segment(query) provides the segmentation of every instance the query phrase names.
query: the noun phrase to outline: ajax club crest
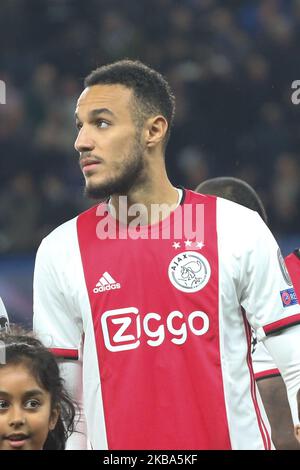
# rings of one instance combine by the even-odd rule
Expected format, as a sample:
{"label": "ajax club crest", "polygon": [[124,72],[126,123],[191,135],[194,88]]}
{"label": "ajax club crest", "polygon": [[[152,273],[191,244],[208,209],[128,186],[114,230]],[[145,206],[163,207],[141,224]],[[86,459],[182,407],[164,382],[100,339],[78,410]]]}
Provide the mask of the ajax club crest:
{"label": "ajax club crest", "polygon": [[188,292],[192,293],[201,290],[208,282],[210,278],[211,272],[210,266],[206,258],[202,255],[196,252],[191,251],[187,251],[176,255],[170,263],[168,270],[169,278],[174,287],[184,292]]}

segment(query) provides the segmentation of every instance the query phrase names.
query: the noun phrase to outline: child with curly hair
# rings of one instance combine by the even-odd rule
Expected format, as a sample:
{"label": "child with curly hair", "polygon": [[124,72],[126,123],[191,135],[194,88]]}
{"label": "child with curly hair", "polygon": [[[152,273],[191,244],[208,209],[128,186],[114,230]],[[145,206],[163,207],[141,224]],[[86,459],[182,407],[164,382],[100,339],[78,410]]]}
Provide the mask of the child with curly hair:
{"label": "child with curly hair", "polygon": [[20,330],[11,329],[10,332],[0,333],[0,450],[64,450],[67,439],[74,429],[75,406],[64,388],[56,358],[42,344],[39,340]]}

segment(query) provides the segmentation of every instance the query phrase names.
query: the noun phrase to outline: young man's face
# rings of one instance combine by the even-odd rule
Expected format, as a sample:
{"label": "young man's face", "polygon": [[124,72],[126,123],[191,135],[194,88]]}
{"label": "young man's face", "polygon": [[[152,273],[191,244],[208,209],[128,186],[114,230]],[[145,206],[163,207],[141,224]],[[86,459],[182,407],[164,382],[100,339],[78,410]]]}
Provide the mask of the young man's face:
{"label": "young man's face", "polygon": [[137,130],[132,118],[132,90],[121,85],[95,85],[85,89],[78,100],[76,111],[76,121],[78,129],[78,135],[74,145],[80,156],[80,165],[85,179],[87,196],[98,198],[104,198],[114,194],[126,194],[135,182],[141,177],[144,167],[143,153],[145,148],[141,140],[141,135],[138,135]]}
{"label": "young man's face", "polygon": [[42,450],[44,444],[47,438],[49,431],[54,429],[58,418],[58,411],[51,412],[51,399],[50,394],[39,385],[27,368],[22,364],[17,365],[13,364],[0,367],[0,450]]}

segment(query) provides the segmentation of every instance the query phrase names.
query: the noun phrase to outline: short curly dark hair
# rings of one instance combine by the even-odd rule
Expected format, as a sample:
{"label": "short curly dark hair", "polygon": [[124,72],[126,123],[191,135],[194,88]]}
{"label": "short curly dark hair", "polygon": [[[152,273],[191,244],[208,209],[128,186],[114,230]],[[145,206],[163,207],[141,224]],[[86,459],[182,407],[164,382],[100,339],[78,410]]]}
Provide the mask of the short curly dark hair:
{"label": "short curly dark hair", "polygon": [[164,142],[165,147],[169,139],[175,112],[175,98],[169,85],[165,78],[158,72],[137,60],[136,61],[124,59],[110,64],[99,67],[94,70],[85,78],[84,85],[88,87],[100,84],[109,84],[107,85],[119,84],[133,90],[134,99],[132,117],[138,129],[143,125],[146,119],[154,115],[160,114],[164,116],[168,123],[168,128]]}
{"label": "short curly dark hair", "polygon": [[76,412],[75,405],[64,388],[64,384],[60,374],[59,367],[55,357],[49,350],[44,347],[42,343],[31,334],[27,333],[19,327],[14,328],[13,325],[8,333],[0,333],[0,342],[5,351],[4,357],[5,361],[0,361],[0,370],[8,364],[24,364],[43,388],[48,391],[51,397],[51,409],[57,408],[61,411],[54,430],[49,432],[47,439],[43,447],[44,450],[64,450],[67,439],[74,431],[74,423]]}

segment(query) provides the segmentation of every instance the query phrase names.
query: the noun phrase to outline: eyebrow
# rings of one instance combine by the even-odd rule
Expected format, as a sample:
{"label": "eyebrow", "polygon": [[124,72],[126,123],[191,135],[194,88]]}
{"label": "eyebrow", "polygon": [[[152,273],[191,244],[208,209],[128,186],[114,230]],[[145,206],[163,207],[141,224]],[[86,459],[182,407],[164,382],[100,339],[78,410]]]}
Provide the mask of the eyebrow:
{"label": "eyebrow", "polygon": [[[107,108],[98,108],[100,109],[95,109],[89,112],[88,116],[90,120],[94,119],[95,118],[100,114],[108,114],[113,117],[115,117],[114,113],[110,110]],[[75,117],[78,121],[79,119],[79,117],[77,113],[75,111]]]}
{"label": "eyebrow", "polygon": [[32,389],[34,390],[30,390],[24,393],[24,398],[27,398],[28,397],[40,395],[40,396],[44,395],[44,392],[42,390],[36,389]]}
{"label": "eyebrow", "polygon": [[[38,389],[32,389],[34,390],[30,390],[24,393],[23,397],[26,398],[28,397],[40,395],[41,396],[43,395],[43,391]],[[10,398],[12,395],[4,391],[0,390],[0,397]]]}

